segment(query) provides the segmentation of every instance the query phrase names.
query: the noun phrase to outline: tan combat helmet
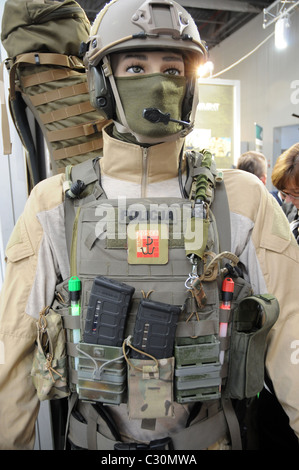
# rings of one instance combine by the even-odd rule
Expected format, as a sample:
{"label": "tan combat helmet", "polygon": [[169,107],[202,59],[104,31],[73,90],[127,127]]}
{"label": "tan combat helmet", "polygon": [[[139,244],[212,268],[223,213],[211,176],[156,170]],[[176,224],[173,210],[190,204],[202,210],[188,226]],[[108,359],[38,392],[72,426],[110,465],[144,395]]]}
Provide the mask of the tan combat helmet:
{"label": "tan combat helmet", "polygon": [[[108,119],[116,119],[115,111],[117,107],[122,127],[135,136],[139,142],[144,142],[142,136],[135,134],[129,127],[120,100],[110,64],[109,54],[119,52],[138,49],[143,50],[171,49],[182,52],[185,58],[185,65],[187,81],[186,92],[182,108],[182,120],[193,123],[198,99],[195,84],[197,67],[207,59],[207,51],[205,45],[201,40],[195,23],[189,13],[175,1],[165,0],[112,0],[99,12],[91,29],[90,39],[87,45],[84,60],[87,71],[91,103]],[[176,138],[186,135],[186,130],[184,129],[172,138]]]}

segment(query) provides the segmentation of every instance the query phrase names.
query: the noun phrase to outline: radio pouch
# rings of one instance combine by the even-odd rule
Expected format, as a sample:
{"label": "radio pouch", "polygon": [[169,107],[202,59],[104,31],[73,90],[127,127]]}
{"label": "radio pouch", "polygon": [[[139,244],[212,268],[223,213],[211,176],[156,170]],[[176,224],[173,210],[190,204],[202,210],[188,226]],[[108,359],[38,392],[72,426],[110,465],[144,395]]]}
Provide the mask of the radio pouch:
{"label": "radio pouch", "polygon": [[128,367],[128,403],[129,417],[132,419],[138,419],[173,418],[173,387],[174,357],[169,358],[156,360],[146,359],[130,359]]}
{"label": "radio pouch", "polygon": [[279,312],[279,304],[275,297],[267,294],[262,295],[256,295],[245,298],[239,303],[234,315],[232,327],[231,344],[228,377],[225,393],[228,397],[241,400],[245,398],[251,398],[258,394],[263,388],[264,378],[266,339],[271,328],[277,320]]}
{"label": "radio pouch", "polygon": [[67,383],[67,365],[66,350],[65,333],[63,328],[61,316],[53,310],[47,307],[40,313],[40,317],[37,323],[37,343],[35,351],[31,373],[33,383],[37,391],[37,394],[40,401],[63,398],[69,395],[69,391]]}

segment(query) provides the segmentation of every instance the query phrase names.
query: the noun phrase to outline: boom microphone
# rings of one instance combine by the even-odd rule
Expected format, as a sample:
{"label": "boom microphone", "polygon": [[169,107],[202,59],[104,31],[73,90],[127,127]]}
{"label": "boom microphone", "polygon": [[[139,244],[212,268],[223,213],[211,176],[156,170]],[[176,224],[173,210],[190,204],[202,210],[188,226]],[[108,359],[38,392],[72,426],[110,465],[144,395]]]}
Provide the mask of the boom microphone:
{"label": "boom microphone", "polygon": [[143,117],[149,121],[153,123],[157,123],[161,122],[165,124],[166,126],[169,122],[169,121],[178,123],[185,127],[191,127],[191,123],[179,120],[173,119],[170,117],[170,113],[164,113],[158,109],[156,108],[145,108],[143,111]]}

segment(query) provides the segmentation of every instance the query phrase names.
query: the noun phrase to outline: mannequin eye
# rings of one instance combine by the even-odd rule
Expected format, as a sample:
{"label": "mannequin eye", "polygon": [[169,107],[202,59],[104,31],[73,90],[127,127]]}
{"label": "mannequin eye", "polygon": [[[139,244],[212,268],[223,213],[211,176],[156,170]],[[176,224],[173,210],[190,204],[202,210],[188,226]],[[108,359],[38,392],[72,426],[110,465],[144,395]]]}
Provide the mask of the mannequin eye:
{"label": "mannequin eye", "polygon": [[126,68],[126,72],[136,74],[144,73],[144,70],[142,66],[138,65],[133,65],[131,66]]}
{"label": "mannequin eye", "polygon": [[172,75],[182,75],[182,71],[177,69],[178,68],[170,68],[166,69],[163,73],[165,74]]}

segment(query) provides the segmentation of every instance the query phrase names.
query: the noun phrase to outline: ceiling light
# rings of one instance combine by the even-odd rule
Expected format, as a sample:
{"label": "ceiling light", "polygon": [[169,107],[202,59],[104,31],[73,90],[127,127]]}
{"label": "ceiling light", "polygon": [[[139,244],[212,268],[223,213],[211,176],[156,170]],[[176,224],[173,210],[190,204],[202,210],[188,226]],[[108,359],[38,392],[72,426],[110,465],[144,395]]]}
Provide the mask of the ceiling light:
{"label": "ceiling light", "polygon": [[212,61],[208,61],[201,65],[199,66],[197,72],[197,76],[200,78],[210,77],[212,74],[214,69],[214,65]]}
{"label": "ceiling light", "polygon": [[285,14],[277,20],[275,26],[275,45],[277,49],[285,49],[288,45],[288,39],[290,26],[289,15]]}

